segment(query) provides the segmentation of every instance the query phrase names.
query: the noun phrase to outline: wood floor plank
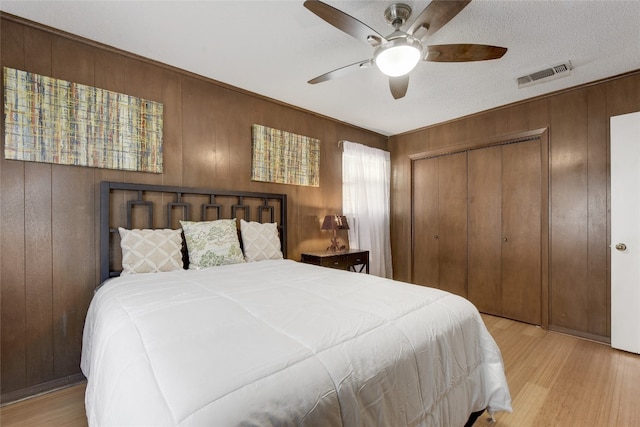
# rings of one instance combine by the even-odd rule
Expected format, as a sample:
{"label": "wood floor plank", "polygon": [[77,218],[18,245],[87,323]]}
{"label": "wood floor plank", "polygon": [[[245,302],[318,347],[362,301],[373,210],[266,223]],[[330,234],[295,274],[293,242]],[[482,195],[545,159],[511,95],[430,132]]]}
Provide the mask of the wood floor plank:
{"label": "wood floor plank", "polygon": [[84,398],[86,382],[56,391],[14,403],[0,408],[0,425],[4,427],[18,427],[37,426],[60,427],[64,426],[73,427],[84,427],[88,425],[85,413]]}
{"label": "wood floor plank", "polygon": [[620,352],[618,367],[620,382],[620,387],[614,388],[614,396],[618,398],[619,403],[617,412],[616,423],[611,425],[626,426],[636,426],[640,425],[640,405],[638,401],[638,396],[640,396],[640,371],[638,364],[640,363],[637,356],[629,353]]}
{"label": "wood floor plank", "polygon": [[517,414],[517,418],[506,418],[499,424],[503,426],[534,427],[538,425],[538,414],[543,410],[549,391],[548,389],[531,382],[527,382],[518,394],[514,398],[513,409],[515,414]]}

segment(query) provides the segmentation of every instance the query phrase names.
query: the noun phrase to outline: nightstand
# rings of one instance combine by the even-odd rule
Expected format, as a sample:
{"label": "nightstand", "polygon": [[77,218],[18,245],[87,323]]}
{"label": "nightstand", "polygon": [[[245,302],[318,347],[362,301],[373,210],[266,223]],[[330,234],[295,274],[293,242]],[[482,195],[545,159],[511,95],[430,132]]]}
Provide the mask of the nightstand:
{"label": "nightstand", "polygon": [[301,262],[321,266],[338,269],[356,272],[365,272],[369,275],[369,251],[355,250],[347,250],[349,251],[337,252],[317,252],[301,253]]}

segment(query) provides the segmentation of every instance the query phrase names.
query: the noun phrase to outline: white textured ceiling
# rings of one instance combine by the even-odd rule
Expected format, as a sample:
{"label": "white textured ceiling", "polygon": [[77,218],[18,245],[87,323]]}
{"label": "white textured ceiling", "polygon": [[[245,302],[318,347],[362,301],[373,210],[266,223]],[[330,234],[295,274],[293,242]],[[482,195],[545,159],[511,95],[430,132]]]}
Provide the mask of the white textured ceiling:
{"label": "white textured ceiling", "polygon": [[[1,10],[217,80],[262,95],[386,135],[393,135],[525,99],[640,68],[640,1],[584,1],[474,0],[456,17],[428,40],[427,44],[470,43],[499,45],[510,49],[502,59],[475,63],[421,63],[412,71],[407,95],[399,100],[392,99],[386,78],[375,67],[358,70],[345,77],[314,85],[307,84],[308,80],[333,69],[370,58],[374,52],[370,46],[339,31],[304,8],[301,1],[25,1],[1,0]],[[383,12],[392,1],[340,1],[326,0],[329,4],[355,17],[386,36],[393,30],[384,21]],[[570,76],[519,90],[515,78],[568,60],[575,66]],[[401,0],[413,8],[413,18],[426,7],[429,1]]]}

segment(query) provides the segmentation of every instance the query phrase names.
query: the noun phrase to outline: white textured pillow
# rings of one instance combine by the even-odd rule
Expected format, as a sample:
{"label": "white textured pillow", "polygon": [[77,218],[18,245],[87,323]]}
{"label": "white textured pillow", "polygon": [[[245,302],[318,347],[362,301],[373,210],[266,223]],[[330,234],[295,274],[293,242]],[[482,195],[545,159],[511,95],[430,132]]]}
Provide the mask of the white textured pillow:
{"label": "white textured pillow", "polygon": [[239,263],[243,263],[244,261],[237,234],[236,220],[230,219],[222,219],[224,220],[194,222],[192,221],[180,221],[183,229],[188,250],[190,263],[189,268],[193,269]]}
{"label": "white textured pillow", "polygon": [[121,239],[120,243],[122,250],[122,275],[138,273],[152,273],[178,270],[183,268],[181,247],[182,243],[181,230],[163,229],[136,229],[130,230],[118,227]]}
{"label": "white textured pillow", "polygon": [[277,224],[273,223],[269,223],[247,222],[241,219],[241,232],[244,250],[245,260],[249,262],[276,259],[282,259],[283,255],[281,251],[281,243],[278,235]]}

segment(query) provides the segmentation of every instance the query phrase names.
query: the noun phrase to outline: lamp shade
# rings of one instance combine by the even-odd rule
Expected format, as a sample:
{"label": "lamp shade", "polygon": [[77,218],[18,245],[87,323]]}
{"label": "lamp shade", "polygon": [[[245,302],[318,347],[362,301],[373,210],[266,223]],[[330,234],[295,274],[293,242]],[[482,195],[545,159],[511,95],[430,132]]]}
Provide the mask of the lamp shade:
{"label": "lamp shade", "polygon": [[411,39],[396,39],[378,47],[374,53],[375,63],[382,73],[390,77],[397,77],[405,75],[415,68],[421,57],[421,47],[420,43]]}
{"label": "lamp shade", "polygon": [[346,217],[341,215],[326,215],[323,221],[321,229],[324,230],[348,230],[349,228]]}

